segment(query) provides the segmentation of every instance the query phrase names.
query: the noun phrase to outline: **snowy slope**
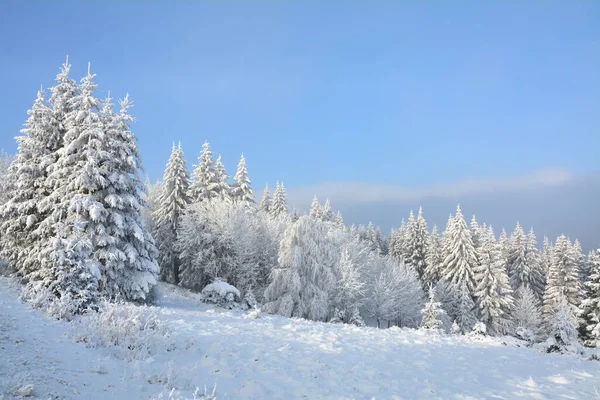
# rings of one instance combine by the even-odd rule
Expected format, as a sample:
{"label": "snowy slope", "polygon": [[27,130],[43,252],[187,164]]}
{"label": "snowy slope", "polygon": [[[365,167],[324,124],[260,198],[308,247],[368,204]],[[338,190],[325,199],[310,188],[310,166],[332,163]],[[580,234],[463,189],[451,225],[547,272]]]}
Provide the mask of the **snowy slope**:
{"label": "snowy slope", "polygon": [[149,398],[164,390],[165,397],[171,387],[175,387],[183,398],[191,398],[194,388],[217,385],[217,398],[242,399],[338,399],[343,398],[380,399],[555,398],[585,399],[598,398],[600,391],[600,362],[583,360],[570,356],[544,354],[495,339],[474,340],[464,337],[435,335],[409,330],[364,328],[287,319],[268,315],[253,320],[246,312],[214,309],[199,302],[197,296],[168,285],[161,285],[162,294],[158,303],[161,317],[170,329],[174,348],[138,362],[127,363],[110,356],[110,349],[91,349],[65,338],[67,323],[53,321],[16,300],[17,292],[5,278],[0,283],[0,360],[0,392],[5,394],[14,387],[28,383],[35,384],[37,394],[44,398],[49,392],[68,398]]}

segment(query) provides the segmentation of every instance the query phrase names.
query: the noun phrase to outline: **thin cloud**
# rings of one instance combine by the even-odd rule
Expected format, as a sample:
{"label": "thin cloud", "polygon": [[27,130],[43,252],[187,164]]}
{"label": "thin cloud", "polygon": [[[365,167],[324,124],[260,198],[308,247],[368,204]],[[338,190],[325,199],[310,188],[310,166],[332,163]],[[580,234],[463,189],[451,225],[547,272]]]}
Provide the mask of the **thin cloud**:
{"label": "thin cloud", "polygon": [[328,198],[337,204],[352,204],[398,202],[412,202],[427,198],[453,198],[476,195],[517,190],[524,190],[536,188],[561,185],[571,181],[575,176],[570,170],[558,168],[550,168],[536,171],[532,173],[516,177],[510,177],[490,179],[473,179],[452,183],[418,187],[408,187],[397,185],[390,185],[350,182],[334,182],[296,188],[289,190],[290,203],[297,205],[304,204],[310,201],[315,194],[320,198]]}

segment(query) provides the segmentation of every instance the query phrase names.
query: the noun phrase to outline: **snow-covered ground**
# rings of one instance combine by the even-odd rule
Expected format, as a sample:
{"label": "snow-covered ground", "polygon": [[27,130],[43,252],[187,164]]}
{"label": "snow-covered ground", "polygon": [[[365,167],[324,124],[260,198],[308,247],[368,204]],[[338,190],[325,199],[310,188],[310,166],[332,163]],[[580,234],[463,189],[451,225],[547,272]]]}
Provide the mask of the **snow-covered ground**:
{"label": "snow-covered ground", "polygon": [[121,359],[123,353],[110,348],[89,348],[73,341],[72,324],[56,321],[18,301],[18,288],[8,278],[0,278],[0,392],[7,398],[17,397],[19,389],[31,383],[38,398],[132,399],[162,396],[167,399],[172,387],[180,398],[192,398],[194,388],[207,386],[210,393],[215,385],[217,399],[338,399],[345,398],[368,399],[467,399],[490,398],[585,399],[600,398],[600,363],[566,355],[544,354],[509,341],[507,346],[501,339],[475,339],[458,336],[441,336],[412,330],[361,328],[351,326],[308,322],[266,315],[254,320],[247,312],[216,309],[199,302],[198,296],[169,285],[163,285],[156,310],[170,332],[168,346],[141,360],[127,362]]}

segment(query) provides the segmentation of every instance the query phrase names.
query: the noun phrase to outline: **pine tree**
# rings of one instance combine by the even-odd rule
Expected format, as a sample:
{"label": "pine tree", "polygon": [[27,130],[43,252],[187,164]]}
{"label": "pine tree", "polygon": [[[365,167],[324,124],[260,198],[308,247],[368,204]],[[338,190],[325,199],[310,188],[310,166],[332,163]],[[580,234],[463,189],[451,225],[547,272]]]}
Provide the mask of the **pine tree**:
{"label": "pine tree", "polygon": [[581,282],[586,282],[588,273],[587,268],[586,258],[583,252],[580,242],[576,238],[572,246],[573,256],[579,276]]}
{"label": "pine tree", "polygon": [[321,220],[321,207],[319,203],[319,201],[316,195],[315,195],[312,202],[309,213],[309,216],[314,220]]}
{"label": "pine tree", "polygon": [[271,205],[271,199],[270,190],[268,184],[267,184],[264,189],[260,205],[260,210],[264,212],[264,213],[268,213],[270,211]]}
{"label": "pine tree", "polygon": [[283,182],[279,183],[278,181],[276,189],[274,193],[273,203],[272,203],[270,212],[272,216],[279,217],[285,216],[288,212],[288,208],[286,198],[286,193],[285,188]]}
{"label": "pine tree", "polygon": [[555,340],[555,345],[550,347],[548,351],[557,351],[561,352],[565,351],[569,351],[578,346],[577,337],[576,320],[573,307],[569,303],[565,297],[565,296],[560,295],[555,310],[551,317],[551,337]]}
{"label": "pine tree", "polygon": [[301,216],[299,212],[295,207],[292,211],[291,216],[290,215],[291,219],[292,222],[296,222],[300,217]]}
{"label": "pine tree", "polygon": [[215,165],[216,180],[218,184],[215,188],[216,198],[222,200],[226,201],[231,199],[232,193],[232,189],[228,182],[229,176],[226,172],[225,166],[222,161],[221,155],[219,155],[216,160]]}
{"label": "pine tree", "polygon": [[422,280],[427,267],[426,262],[428,239],[428,233],[427,224],[423,216],[422,209],[420,207],[416,221],[411,211],[409,219],[409,224],[407,228],[406,251],[406,255],[405,262],[409,265],[413,267]]}
{"label": "pine tree", "polygon": [[581,301],[581,289],[579,283],[579,277],[576,263],[573,256],[572,246],[569,240],[563,234],[556,239],[552,259],[552,263],[548,275],[546,289],[544,296],[544,311],[547,317],[551,317],[558,308],[561,298],[574,309],[577,309]]}
{"label": "pine tree", "polygon": [[540,254],[540,264],[542,272],[544,277],[546,277],[549,271],[552,261],[552,245],[549,240],[547,236],[544,236],[543,245],[542,250]]}
{"label": "pine tree", "polygon": [[243,203],[248,207],[253,208],[255,205],[255,200],[253,192],[251,188],[251,182],[247,174],[246,161],[243,153],[239,162],[236,174],[234,177],[235,184],[233,185],[232,192],[232,196],[234,201],[238,201]]}
{"label": "pine tree", "polygon": [[336,226],[340,229],[344,229],[346,228],[344,222],[341,212],[339,209],[335,217],[335,222]]}
{"label": "pine tree", "polygon": [[470,224],[470,226],[472,237],[474,247],[478,253],[481,244],[480,241],[480,237],[481,235],[479,226],[475,215],[473,215]]}
{"label": "pine tree", "polygon": [[442,308],[440,302],[436,301],[436,295],[435,288],[430,284],[428,291],[428,301],[422,311],[423,317],[421,324],[421,329],[432,330],[438,330],[443,327],[443,323],[441,317],[445,312]]}
{"label": "pine tree", "polygon": [[203,149],[198,159],[198,163],[195,167],[189,189],[189,196],[192,202],[197,202],[205,200],[211,200],[217,196],[217,187],[219,187],[218,175],[215,169],[212,153],[209,143],[205,142],[203,145]]}
{"label": "pine tree", "polygon": [[581,309],[581,314],[580,335],[585,344],[592,347],[600,347],[600,249],[590,253],[589,259],[590,273],[584,285],[586,292],[586,299],[582,302]]}
{"label": "pine tree", "polygon": [[161,271],[161,277],[164,281],[179,284],[179,272],[180,264],[179,255],[174,248],[179,228],[180,219],[191,200],[188,196],[189,188],[189,174],[182,147],[173,145],[170,157],[164,173],[162,192],[158,200],[158,207],[154,215],[156,226],[154,233],[158,244],[159,252],[159,263]]}
{"label": "pine tree", "polygon": [[474,268],[478,265],[470,231],[466,224],[459,205],[455,217],[450,219],[444,235],[443,256],[444,256],[442,278],[458,287],[465,287],[469,294],[473,294],[476,285],[474,273]]}
{"label": "pine tree", "polygon": [[431,235],[428,239],[428,243],[426,257],[426,268],[423,277],[424,284],[431,284],[435,285],[441,277],[443,261],[442,244],[442,239],[438,232],[437,226],[434,225]]}
{"label": "pine tree", "polygon": [[510,245],[510,241],[507,234],[505,229],[503,227],[502,230],[498,240],[500,246],[502,257],[504,261],[506,267],[509,274],[509,279],[510,277],[510,272],[508,269],[509,263]]}
{"label": "pine tree", "polygon": [[499,245],[496,241],[492,228],[486,229],[480,229],[478,233],[480,250],[479,256],[479,264],[476,269],[475,274],[475,278],[477,285],[475,292],[479,320],[484,323],[491,334],[504,334],[508,332],[510,324],[508,313],[509,314],[513,301],[511,294],[512,292],[504,266]]}

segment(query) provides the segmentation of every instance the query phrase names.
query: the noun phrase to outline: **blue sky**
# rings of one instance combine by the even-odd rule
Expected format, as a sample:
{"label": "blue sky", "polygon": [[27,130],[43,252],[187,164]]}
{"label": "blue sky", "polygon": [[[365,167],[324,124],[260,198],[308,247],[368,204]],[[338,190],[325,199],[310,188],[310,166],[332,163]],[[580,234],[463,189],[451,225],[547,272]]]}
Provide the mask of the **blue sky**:
{"label": "blue sky", "polygon": [[[475,180],[491,182],[553,169],[577,176],[597,175],[600,165],[600,1],[407,2],[309,1],[104,2],[4,1],[0,4],[0,77],[3,94],[0,98],[0,147],[15,152],[14,138],[24,121],[40,84],[49,87],[68,53],[76,79],[82,77],[90,60],[102,97],[109,89],[115,97],[129,92],[135,103],[136,131],[147,173],[154,179],[160,177],[173,141],[181,140],[189,162],[194,163],[205,139],[216,153],[221,153],[231,175],[243,151],[257,193],[266,182],[284,181],[291,192],[319,185],[348,182],[420,188]],[[418,207],[418,199],[401,208]]]}

